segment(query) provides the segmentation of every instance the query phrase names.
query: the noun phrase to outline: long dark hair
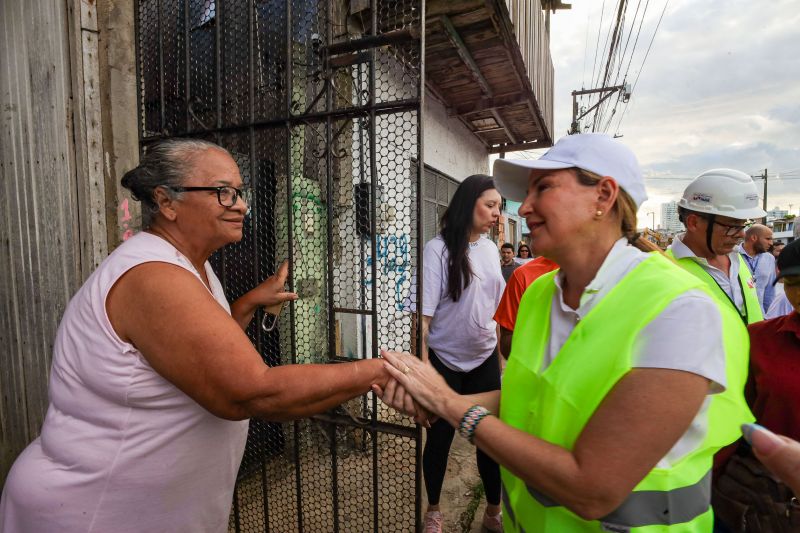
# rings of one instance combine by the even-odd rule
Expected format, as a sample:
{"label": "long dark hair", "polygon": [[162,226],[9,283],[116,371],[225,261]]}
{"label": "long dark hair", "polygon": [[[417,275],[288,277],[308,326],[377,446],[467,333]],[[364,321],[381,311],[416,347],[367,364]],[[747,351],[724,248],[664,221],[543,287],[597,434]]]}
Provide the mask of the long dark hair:
{"label": "long dark hair", "polygon": [[486,191],[496,188],[492,177],[484,174],[476,174],[468,177],[459,185],[440,221],[440,232],[448,252],[447,281],[447,294],[454,301],[458,301],[463,291],[471,281],[473,273],[467,256],[469,237],[473,228],[473,216],[475,204],[480,196]]}

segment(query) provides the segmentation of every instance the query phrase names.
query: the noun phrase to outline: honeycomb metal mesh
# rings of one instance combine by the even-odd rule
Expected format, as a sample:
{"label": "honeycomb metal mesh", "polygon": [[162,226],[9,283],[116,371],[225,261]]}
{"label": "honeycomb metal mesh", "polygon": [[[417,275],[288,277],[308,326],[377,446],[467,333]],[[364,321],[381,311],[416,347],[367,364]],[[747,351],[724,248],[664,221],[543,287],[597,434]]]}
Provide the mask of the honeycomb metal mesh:
{"label": "honeycomb metal mesh", "polygon": [[[144,151],[151,142],[176,135],[214,140],[231,151],[254,194],[242,241],[220,250],[211,260],[231,301],[271,274],[284,259],[290,262],[290,287],[301,296],[280,316],[277,329],[268,333],[260,329],[261,311],[246,331],[268,365],[333,362],[375,357],[380,347],[410,350],[415,339],[408,301],[419,258],[417,189],[421,162],[420,98],[423,87],[423,0],[138,0],[136,4],[140,142]],[[419,528],[420,434],[416,426],[368,393],[326,414],[290,423],[271,423],[253,418],[237,483],[229,525],[230,531],[413,531]]]}

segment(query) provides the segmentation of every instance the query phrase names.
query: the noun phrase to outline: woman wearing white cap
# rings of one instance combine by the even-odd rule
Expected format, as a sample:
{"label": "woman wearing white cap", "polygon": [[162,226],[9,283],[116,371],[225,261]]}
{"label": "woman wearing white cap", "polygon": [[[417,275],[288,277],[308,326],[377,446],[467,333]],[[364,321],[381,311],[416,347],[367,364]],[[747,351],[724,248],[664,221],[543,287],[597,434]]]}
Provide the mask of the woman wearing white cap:
{"label": "woman wearing white cap", "polygon": [[565,136],[538,161],[496,160],[493,170],[499,191],[507,198],[523,202],[519,211],[530,227],[533,251],[558,263],[561,269],[536,279],[522,298],[501,391],[465,396],[452,392],[430,366],[406,354],[385,353],[395,378],[426,408],[445,419],[502,466],[504,530],[536,532],[614,531],[711,532],[713,519],[709,501],[712,454],[737,438],[739,424],[753,420],[742,395],[747,363],[747,333],[735,312],[711,298],[703,284],[659,253],[644,253],[655,248],[635,234],[637,207],[647,198],[637,159],[624,145],[603,134]]}

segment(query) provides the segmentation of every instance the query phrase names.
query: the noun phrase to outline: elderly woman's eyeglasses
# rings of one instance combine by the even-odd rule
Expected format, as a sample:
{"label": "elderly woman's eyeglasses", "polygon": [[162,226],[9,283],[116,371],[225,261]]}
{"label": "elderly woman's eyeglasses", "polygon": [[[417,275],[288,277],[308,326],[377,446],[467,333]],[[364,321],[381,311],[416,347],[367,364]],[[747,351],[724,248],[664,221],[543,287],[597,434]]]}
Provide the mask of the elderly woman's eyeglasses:
{"label": "elderly woman's eyeglasses", "polygon": [[222,207],[233,207],[239,198],[242,198],[249,208],[251,203],[252,193],[250,188],[239,189],[229,186],[203,187],[174,187],[170,186],[169,188],[174,191],[179,192],[208,191],[216,191],[218,202]]}

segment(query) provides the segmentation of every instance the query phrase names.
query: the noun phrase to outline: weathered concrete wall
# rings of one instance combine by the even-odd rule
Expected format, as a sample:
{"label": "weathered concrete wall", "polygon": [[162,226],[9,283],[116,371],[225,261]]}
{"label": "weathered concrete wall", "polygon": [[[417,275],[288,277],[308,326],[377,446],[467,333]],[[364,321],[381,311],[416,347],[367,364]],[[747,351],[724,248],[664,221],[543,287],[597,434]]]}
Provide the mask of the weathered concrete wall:
{"label": "weathered concrete wall", "polygon": [[427,95],[423,111],[424,149],[424,162],[428,165],[460,182],[470,174],[489,174],[489,157],[485,146],[457,119],[449,116],[444,106],[431,96]]}
{"label": "weathered concrete wall", "polygon": [[118,185],[121,173],[134,165],[138,154],[136,118],[132,3],[127,1],[105,1],[98,10],[94,0],[71,0],[64,2],[4,0],[0,6],[0,68],[0,244],[0,292],[3,301],[0,316],[0,486],[17,454],[38,435],[48,405],[47,386],[55,332],[68,301],[83,281],[123,237],[127,227],[136,223],[136,209],[127,205]]}
{"label": "weathered concrete wall", "polygon": [[98,16],[102,30],[98,57],[101,100],[103,143],[103,157],[105,184],[105,202],[109,251],[113,249],[139,229],[141,221],[139,203],[132,200],[130,194],[119,185],[123,174],[138,164],[139,152],[137,118],[137,87],[135,61],[134,9],[131,0],[107,0],[98,3]]}
{"label": "weathered concrete wall", "polygon": [[0,292],[2,299],[0,316],[0,485],[16,456],[38,433],[48,404],[47,379],[55,331],[68,300],[81,281],[81,233],[79,229],[79,193],[76,178],[72,124],[73,101],[70,80],[69,29],[66,2],[6,0],[0,3],[0,119]]}

